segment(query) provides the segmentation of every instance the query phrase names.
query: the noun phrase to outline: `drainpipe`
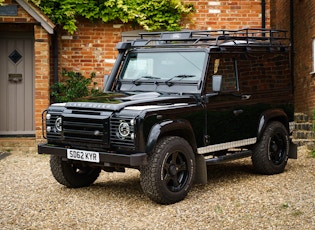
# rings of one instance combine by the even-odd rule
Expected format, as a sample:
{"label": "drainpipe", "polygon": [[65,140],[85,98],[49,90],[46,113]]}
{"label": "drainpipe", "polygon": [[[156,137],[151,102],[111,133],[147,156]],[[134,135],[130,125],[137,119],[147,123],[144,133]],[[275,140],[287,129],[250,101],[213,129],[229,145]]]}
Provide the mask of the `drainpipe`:
{"label": "drainpipe", "polygon": [[264,30],[266,27],[266,4],[265,0],[262,0],[261,3],[261,8],[262,20],[262,24],[261,26]]}
{"label": "drainpipe", "polygon": [[291,63],[291,72],[292,90],[293,94],[294,92],[294,87],[295,89],[294,83],[294,79],[295,63],[294,59],[295,55],[294,54],[295,50],[294,45],[295,47],[294,34],[294,0],[290,0],[290,33],[291,51],[291,55],[290,59]]}
{"label": "drainpipe", "polygon": [[58,35],[56,30],[55,29],[53,36],[53,82],[56,83],[58,82]]}

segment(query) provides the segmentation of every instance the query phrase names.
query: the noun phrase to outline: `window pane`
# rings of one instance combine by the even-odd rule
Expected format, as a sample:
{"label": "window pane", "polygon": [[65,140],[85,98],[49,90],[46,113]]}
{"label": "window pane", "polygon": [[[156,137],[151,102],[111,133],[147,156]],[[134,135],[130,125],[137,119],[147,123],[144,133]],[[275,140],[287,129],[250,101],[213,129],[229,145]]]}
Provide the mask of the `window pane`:
{"label": "window pane", "polygon": [[121,76],[122,79],[138,79],[142,77],[153,77],[157,79],[162,79],[166,80],[177,76],[188,75],[190,76],[186,78],[179,78],[182,80],[180,81],[193,80],[195,81],[200,79],[202,74],[203,68],[205,61],[205,52],[169,52],[153,53],[145,52],[143,53],[139,52],[130,54],[129,59],[125,68]]}

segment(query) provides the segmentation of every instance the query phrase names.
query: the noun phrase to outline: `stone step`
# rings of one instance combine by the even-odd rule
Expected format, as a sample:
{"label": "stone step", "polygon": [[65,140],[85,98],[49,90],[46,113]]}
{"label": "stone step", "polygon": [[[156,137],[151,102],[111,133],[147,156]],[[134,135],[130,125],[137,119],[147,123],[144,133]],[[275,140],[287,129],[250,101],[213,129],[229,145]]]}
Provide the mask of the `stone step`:
{"label": "stone step", "polygon": [[24,138],[26,137],[20,138],[16,137],[18,138],[0,138],[0,152],[19,153],[36,153],[37,151],[37,146],[35,137],[29,138]]}
{"label": "stone step", "polygon": [[314,145],[315,141],[315,137],[313,121],[309,118],[309,116],[303,113],[295,113],[294,116],[293,133],[292,138],[293,142],[297,144],[298,146],[305,145],[309,146]]}
{"label": "stone step", "polygon": [[294,130],[302,130],[309,131],[313,131],[313,123],[309,122],[305,122],[301,123],[294,123]]}
{"label": "stone step", "polygon": [[294,139],[291,141],[299,146],[306,146],[310,148],[308,149],[315,149],[315,143],[314,139]]}
{"label": "stone step", "polygon": [[307,115],[303,113],[295,113],[294,116],[294,120],[296,123],[300,123],[309,122],[310,120],[308,116],[309,115]]}
{"label": "stone step", "polygon": [[293,139],[314,139],[315,137],[314,132],[312,130],[308,131],[302,130],[295,130],[293,133]]}

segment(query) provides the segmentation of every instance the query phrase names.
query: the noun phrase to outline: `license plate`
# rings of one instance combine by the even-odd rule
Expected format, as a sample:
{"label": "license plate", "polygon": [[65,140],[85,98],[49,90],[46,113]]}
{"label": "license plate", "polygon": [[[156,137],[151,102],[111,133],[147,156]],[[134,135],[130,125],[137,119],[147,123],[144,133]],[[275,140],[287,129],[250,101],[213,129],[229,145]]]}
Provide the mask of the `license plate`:
{"label": "license plate", "polygon": [[70,159],[84,161],[90,162],[94,162],[99,163],[99,153],[97,152],[81,150],[73,149],[67,149],[67,158]]}

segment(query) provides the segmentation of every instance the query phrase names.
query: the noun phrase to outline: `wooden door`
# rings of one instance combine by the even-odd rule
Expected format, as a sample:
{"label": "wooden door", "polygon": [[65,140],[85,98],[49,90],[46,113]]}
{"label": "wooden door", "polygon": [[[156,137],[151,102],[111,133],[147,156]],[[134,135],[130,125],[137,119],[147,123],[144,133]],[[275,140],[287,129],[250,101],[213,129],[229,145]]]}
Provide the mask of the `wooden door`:
{"label": "wooden door", "polygon": [[21,34],[4,34],[0,35],[0,136],[20,135],[24,135],[26,136],[35,134],[34,115],[34,47],[33,34],[29,34],[25,33]]}

